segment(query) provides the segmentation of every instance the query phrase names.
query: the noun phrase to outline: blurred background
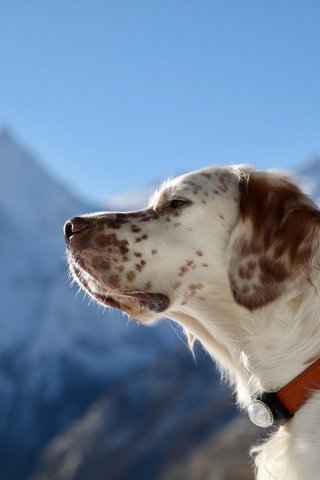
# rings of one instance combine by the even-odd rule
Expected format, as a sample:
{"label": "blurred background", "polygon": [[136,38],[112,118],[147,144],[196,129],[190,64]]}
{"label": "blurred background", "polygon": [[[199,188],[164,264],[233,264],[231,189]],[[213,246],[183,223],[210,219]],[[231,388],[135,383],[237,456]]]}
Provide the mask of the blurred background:
{"label": "blurred background", "polygon": [[44,1],[2,0],[0,4],[0,324],[0,480],[252,480],[248,447],[263,435],[234,409],[232,393],[220,382],[213,363],[198,345],[194,360],[178,327],[166,320],[152,328],[138,326],[120,313],[99,308],[69,286],[61,225],[70,216],[100,209],[135,209],[144,205],[151,190],[167,177],[212,164],[249,163],[264,168],[277,167],[298,173],[300,185],[316,198],[320,197],[320,4],[316,1],[192,0]]}

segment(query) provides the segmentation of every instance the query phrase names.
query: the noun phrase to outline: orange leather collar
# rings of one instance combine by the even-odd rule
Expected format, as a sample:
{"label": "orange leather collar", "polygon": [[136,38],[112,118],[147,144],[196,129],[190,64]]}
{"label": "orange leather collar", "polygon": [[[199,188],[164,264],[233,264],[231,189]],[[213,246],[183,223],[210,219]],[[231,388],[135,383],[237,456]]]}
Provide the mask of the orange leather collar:
{"label": "orange leather collar", "polygon": [[288,412],[292,415],[307,401],[312,394],[314,390],[320,388],[320,358],[316,362],[311,365],[288,384],[275,394],[277,398]]}

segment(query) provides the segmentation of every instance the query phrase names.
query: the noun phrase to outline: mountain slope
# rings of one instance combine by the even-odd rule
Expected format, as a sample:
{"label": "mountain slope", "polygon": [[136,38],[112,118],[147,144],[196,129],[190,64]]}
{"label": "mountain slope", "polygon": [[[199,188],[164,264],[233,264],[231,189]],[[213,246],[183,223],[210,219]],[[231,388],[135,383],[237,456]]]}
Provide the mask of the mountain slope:
{"label": "mountain slope", "polygon": [[136,374],[93,405],[84,417],[78,421],[63,435],[54,440],[43,455],[32,480],[107,480],[156,480],[168,466],[189,457],[194,449],[235,415],[230,394],[219,382],[214,373],[213,365],[202,355],[198,355],[198,364],[196,368],[188,349],[182,348],[160,360],[157,364],[144,369],[140,374]]}

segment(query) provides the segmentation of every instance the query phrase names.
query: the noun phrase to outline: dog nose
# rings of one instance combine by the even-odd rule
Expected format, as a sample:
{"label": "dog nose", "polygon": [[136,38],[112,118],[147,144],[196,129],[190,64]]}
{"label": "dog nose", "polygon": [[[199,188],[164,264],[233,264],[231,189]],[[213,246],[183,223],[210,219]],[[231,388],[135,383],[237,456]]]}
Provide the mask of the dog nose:
{"label": "dog nose", "polygon": [[64,228],[64,234],[66,243],[68,243],[71,237],[76,234],[80,233],[80,232],[85,229],[90,225],[87,221],[80,217],[74,217],[72,218],[71,218],[65,223]]}

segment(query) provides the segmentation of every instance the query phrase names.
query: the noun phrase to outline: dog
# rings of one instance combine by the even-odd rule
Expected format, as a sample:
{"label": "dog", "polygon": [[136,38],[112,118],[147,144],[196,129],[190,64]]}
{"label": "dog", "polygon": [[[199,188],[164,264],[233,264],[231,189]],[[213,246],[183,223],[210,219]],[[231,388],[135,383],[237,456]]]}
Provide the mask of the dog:
{"label": "dog", "polygon": [[[162,317],[171,318],[183,327],[191,349],[197,339],[215,360],[221,371],[235,387],[238,404],[246,410],[250,405],[255,392],[277,392],[303,372],[320,357],[320,297],[318,293],[320,271],[320,212],[316,204],[285,175],[270,171],[261,171],[245,164],[222,167],[210,167],[169,180],[156,191],[145,209],[125,213],[103,212],[75,217],[67,221],[64,227],[69,267],[73,277],[85,291],[102,305],[121,309],[139,322],[148,324]],[[261,480],[320,480],[320,383],[297,412],[276,428],[265,443],[255,448],[256,479]]]}

